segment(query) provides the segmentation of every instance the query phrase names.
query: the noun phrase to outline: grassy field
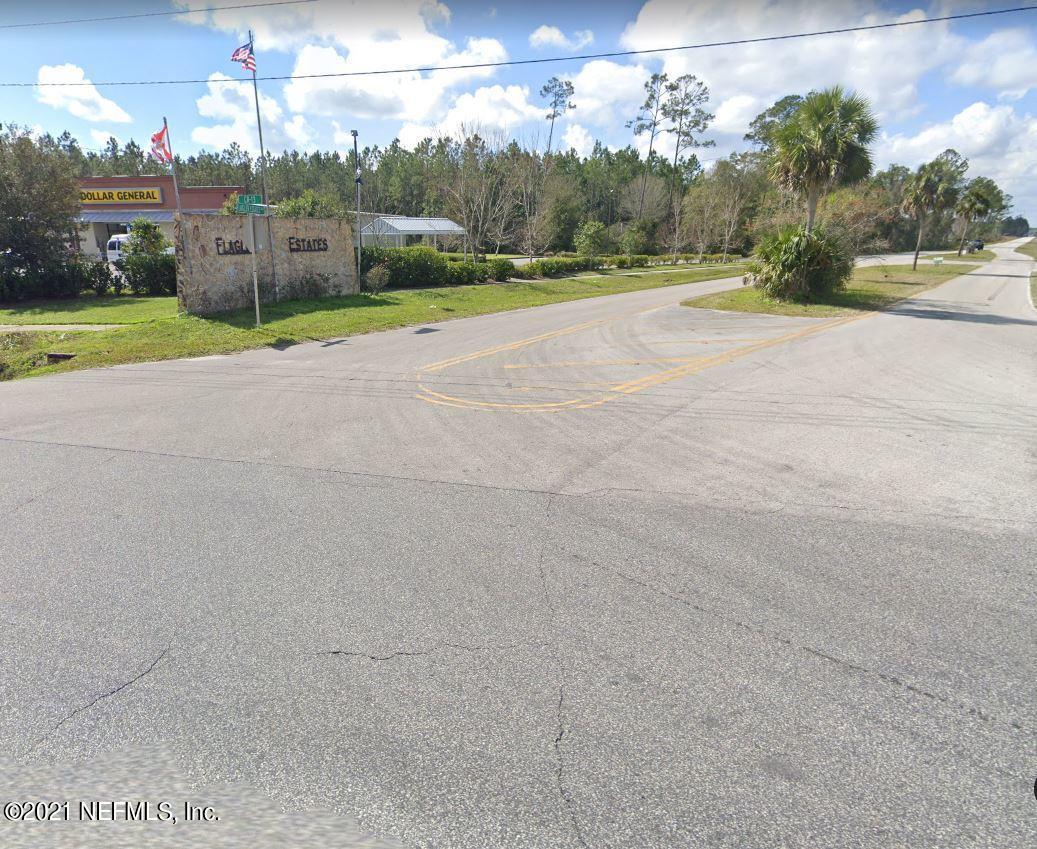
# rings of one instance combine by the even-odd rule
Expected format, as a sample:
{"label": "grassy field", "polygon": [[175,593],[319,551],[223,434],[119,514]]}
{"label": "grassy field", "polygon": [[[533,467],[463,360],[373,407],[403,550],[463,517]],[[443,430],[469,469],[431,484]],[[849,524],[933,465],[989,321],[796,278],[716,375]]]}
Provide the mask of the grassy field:
{"label": "grassy field", "polygon": [[782,302],[768,297],[752,286],[704,296],[684,301],[683,305],[697,308],[808,317],[827,317],[848,314],[856,311],[885,309],[899,301],[961,274],[974,270],[975,266],[948,264],[941,266],[922,265],[914,272],[910,266],[873,266],[856,269],[852,279],[845,289],[834,294],[823,303]]}
{"label": "grassy field", "polygon": [[89,294],[75,299],[28,302],[5,306],[0,305],[0,324],[30,325],[35,324],[131,324],[175,317],[177,313],[177,297],[109,296],[99,297]]}
{"label": "grassy field", "polygon": [[984,250],[971,253],[964,253],[959,257],[956,251],[946,253],[937,255],[924,255],[919,259],[931,260],[936,256],[940,256],[947,262],[962,260],[967,261],[981,261],[985,262],[995,260],[996,256],[993,251],[984,249]]}
{"label": "grassy field", "polygon": [[[233,352],[266,346],[326,339],[585,298],[729,277],[738,271],[726,266],[683,266],[667,270],[653,269],[624,276],[614,274],[509,283],[391,291],[376,296],[362,295],[334,298],[289,301],[263,307],[263,327],[253,328],[253,311],[248,309],[209,318],[180,315],[98,332],[23,332],[0,334],[0,380],[81,368]],[[74,359],[52,364],[46,363],[48,351],[76,354]],[[39,304],[40,314],[48,314]]]}
{"label": "grassy field", "polygon": [[[1037,238],[1031,240],[1015,250],[1033,259],[1037,259]],[[1037,305],[1037,272],[1031,275],[1030,282],[1030,292],[1032,301]]]}
{"label": "grassy field", "polygon": [[1016,252],[1021,253],[1034,259],[1037,259],[1037,238],[1036,238],[1015,249]]}

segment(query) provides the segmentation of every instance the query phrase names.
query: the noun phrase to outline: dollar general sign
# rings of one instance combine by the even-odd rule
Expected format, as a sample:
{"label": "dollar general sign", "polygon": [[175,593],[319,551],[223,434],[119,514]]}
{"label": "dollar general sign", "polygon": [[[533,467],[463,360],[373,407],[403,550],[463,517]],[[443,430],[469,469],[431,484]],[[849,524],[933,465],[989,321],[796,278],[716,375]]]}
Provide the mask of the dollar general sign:
{"label": "dollar general sign", "polygon": [[162,189],[158,187],[133,187],[131,188],[100,188],[80,189],[79,194],[81,205],[98,204],[128,203],[141,204],[162,204]]}

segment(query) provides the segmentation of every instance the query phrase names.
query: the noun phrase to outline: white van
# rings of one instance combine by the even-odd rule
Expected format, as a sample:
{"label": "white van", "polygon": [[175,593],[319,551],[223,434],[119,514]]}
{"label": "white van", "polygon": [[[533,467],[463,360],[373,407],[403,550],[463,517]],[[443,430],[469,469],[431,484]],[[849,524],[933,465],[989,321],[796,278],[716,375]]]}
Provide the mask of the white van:
{"label": "white van", "polygon": [[130,234],[117,234],[110,237],[106,247],[107,261],[114,262],[123,258],[124,245],[130,237]]}

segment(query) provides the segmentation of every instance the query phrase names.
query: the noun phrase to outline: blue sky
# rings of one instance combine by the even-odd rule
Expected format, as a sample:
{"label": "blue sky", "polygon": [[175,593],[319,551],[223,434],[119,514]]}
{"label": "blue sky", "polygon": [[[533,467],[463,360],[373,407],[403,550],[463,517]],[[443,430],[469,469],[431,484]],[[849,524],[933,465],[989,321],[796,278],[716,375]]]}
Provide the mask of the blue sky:
{"label": "blue sky", "polygon": [[[884,130],[876,151],[877,161],[915,165],[952,146],[971,159],[973,173],[991,176],[1015,196],[1017,211],[1037,219],[1037,12],[796,41],[638,57],[431,74],[260,83],[268,148],[347,149],[350,128],[358,128],[363,143],[385,144],[398,135],[406,143],[467,127],[544,146],[547,130],[538,89],[550,75],[566,76],[574,82],[576,108],[557,124],[555,143],[586,152],[595,138],[618,148],[633,141],[624,125],[643,99],[642,82],[654,70],[696,74],[710,85],[716,119],[709,134],[718,147],[699,155],[705,159],[737,149],[752,117],[780,96],[840,82],[871,96]],[[121,21],[0,30],[4,82],[238,78],[244,74],[228,57],[250,26],[255,30],[260,75],[392,68],[648,48],[812,30],[996,8],[1006,5],[952,0],[930,4],[788,0],[642,0],[638,2],[500,2],[496,4],[446,0],[319,0],[299,5]],[[238,144],[257,148],[250,84],[205,82],[179,86],[0,88],[0,119],[54,132],[69,129],[87,148],[99,148],[109,135],[143,143],[167,115],[178,153]],[[110,0],[104,5],[42,1],[4,7],[1,24],[72,18],[239,4],[245,0]]]}

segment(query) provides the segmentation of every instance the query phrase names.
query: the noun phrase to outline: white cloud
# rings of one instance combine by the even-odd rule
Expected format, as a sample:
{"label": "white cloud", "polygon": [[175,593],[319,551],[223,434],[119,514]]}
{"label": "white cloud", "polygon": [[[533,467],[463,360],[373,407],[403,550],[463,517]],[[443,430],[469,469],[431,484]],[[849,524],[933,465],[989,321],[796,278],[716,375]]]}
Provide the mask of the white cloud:
{"label": "white cloud", "polygon": [[578,124],[574,123],[568,126],[563,136],[563,140],[565,149],[574,149],[580,157],[586,157],[590,155],[593,150],[594,144],[594,139],[586,128]]}
{"label": "white cloud", "polygon": [[[131,122],[131,117],[115,102],[101,95],[97,88],[87,79],[82,68],[73,64],[64,64],[55,66],[43,65],[38,70],[38,83],[43,84],[36,89],[36,97],[40,102],[58,109],[64,109],[74,116],[88,121],[126,123]],[[79,83],[82,85],[46,85],[53,83]]]}
{"label": "white cloud", "polygon": [[893,162],[914,166],[933,158],[947,148],[953,148],[970,160],[969,177],[986,176],[992,178],[1006,191],[1014,196],[1017,209],[1037,218],[1037,188],[1032,181],[1032,175],[1037,172],[1037,118],[1028,114],[1019,114],[1010,104],[993,105],[981,101],[972,104],[946,121],[930,125],[913,135],[899,134],[883,137],[877,151],[877,160],[884,165]]}
{"label": "white cloud", "polygon": [[582,48],[594,42],[594,33],[590,30],[581,30],[574,32],[572,36],[568,38],[557,26],[541,25],[529,35],[529,44],[533,47],[539,49],[550,47],[573,50]]}
{"label": "white cloud", "polygon": [[[200,117],[213,119],[216,123],[206,126],[198,126],[192,131],[191,138],[200,145],[221,149],[235,142],[254,155],[259,152],[253,88],[248,83],[237,81],[221,73],[214,73],[209,76],[208,91],[195,102]],[[269,153],[277,153],[285,149],[310,147],[313,141],[313,132],[303,116],[297,114],[285,122],[283,109],[273,98],[260,92],[260,110],[263,122],[264,142]]]}
{"label": "white cloud", "polygon": [[1037,55],[1032,34],[1026,29],[1008,29],[995,32],[967,49],[962,64],[953,72],[952,79],[961,84],[991,89],[1003,97],[1018,99],[1037,86]]}
{"label": "white cloud", "polygon": [[[441,110],[444,98],[450,89],[469,81],[490,76],[493,70],[476,68],[454,71],[293,80],[284,87],[285,98],[296,110],[335,118],[345,112],[361,118],[394,118],[414,122],[426,120]],[[346,57],[332,47],[308,46],[298,52],[293,74],[345,73],[352,71],[397,67],[401,56],[407,56],[406,64],[436,66],[502,61],[507,55],[502,44],[494,39],[470,38],[464,50],[458,51],[443,40],[432,59],[414,57],[408,43],[356,43]]]}
{"label": "white cloud", "polygon": [[89,132],[94,145],[98,148],[104,148],[107,144],[110,138],[115,138],[119,145],[125,144],[122,138],[108,131],[91,128]]}
{"label": "white cloud", "polygon": [[645,97],[644,84],[651,74],[642,65],[624,65],[606,60],[593,60],[583,65],[577,74],[567,77],[574,85],[574,94],[572,100],[576,107],[569,115],[582,123],[602,127],[614,127],[634,117]]}
{"label": "white cloud", "polygon": [[[839,83],[869,95],[880,118],[903,117],[918,110],[917,83],[923,74],[958,58],[965,41],[951,33],[948,23],[935,23],[920,27],[902,28],[671,53],[663,59],[664,69],[671,77],[692,72],[709,85],[716,105],[738,96],[753,96],[764,108],[785,94],[799,93]],[[646,49],[663,44],[680,44],[755,37],[763,34],[818,30],[859,24],[919,20],[927,16],[919,8],[898,16],[874,0],[831,0],[825,4],[809,0],[741,0],[734,15],[730,0],[648,0],[620,39],[630,49]]]}
{"label": "white cloud", "polygon": [[[407,41],[407,50],[399,55],[423,65],[431,54],[441,50],[440,43],[447,41],[431,31],[436,27],[449,23],[450,8],[435,0],[395,0],[391,3],[372,3],[367,0],[335,0],[331,2],[305,3],[293,5],[218,10],[179,16],[177,22],[209,27],[233,34],[243,42],[249,29],[254,32],[257,56],[261,63],[263,51],[275,50],[289,52],[310,44],[337,44],[349,50],[357,43],[379,41]],[[207,9],[213,6],[211,0],[174,0],[174,5],[182,9]]]}
{"label": "white cloud", "polygon": [[292,142],[295,148],[304,151],[313,149],[315,137],[312,127],[308,123],[303,115],[296,114],[284,124],[284,133]]}
{"label": "white cloud", "polygon": [[520,126],[534,122],[544,120],[544,109],[529,101],[530,92],[528,87],[515,85],[505,86],[495,85],[460,94],[439,121],[433,124],[416,122],[405,122],[398,135],[401,143],[409,147],[427,137],[456,136],[463,130],[474,131],[486,134],[496,131],[514,132]]}
{"label": "white cloud", "polygon": [[748,126],[755,116],[768,107],[771,103],[764,103],[752,95],[742,94],[725,99],[715,107],[715,118],[711,125],[710,129],[716,132],[743,135],[748,131]]}

